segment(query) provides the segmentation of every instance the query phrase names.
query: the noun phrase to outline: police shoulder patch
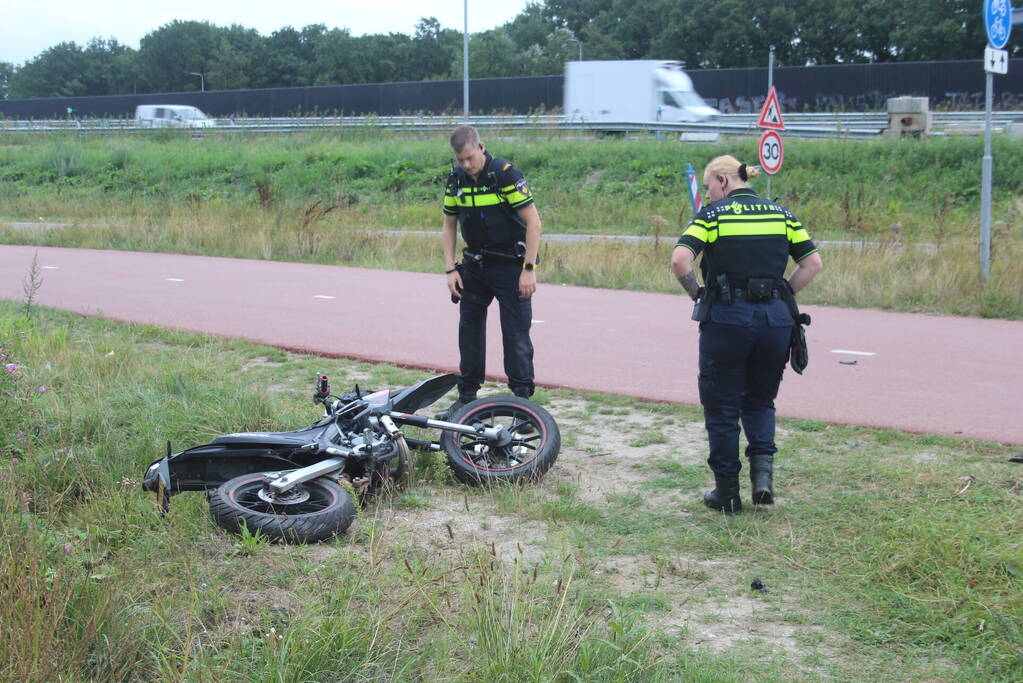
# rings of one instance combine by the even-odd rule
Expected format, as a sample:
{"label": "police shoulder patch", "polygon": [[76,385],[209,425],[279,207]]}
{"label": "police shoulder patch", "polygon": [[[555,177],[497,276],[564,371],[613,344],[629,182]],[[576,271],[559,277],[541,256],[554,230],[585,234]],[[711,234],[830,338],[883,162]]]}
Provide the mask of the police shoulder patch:
{"label": "police shoulder patch", "polygon": [[523,178],[516,182],[515,187],[521,194],[529,196],[530,192],[526,180]]}
{"label": "police shoulder patch", "polygon": [[502,168],[503,169],[500,170],[505,171],[511,167],[513,165],[509,162],[506,162]]}

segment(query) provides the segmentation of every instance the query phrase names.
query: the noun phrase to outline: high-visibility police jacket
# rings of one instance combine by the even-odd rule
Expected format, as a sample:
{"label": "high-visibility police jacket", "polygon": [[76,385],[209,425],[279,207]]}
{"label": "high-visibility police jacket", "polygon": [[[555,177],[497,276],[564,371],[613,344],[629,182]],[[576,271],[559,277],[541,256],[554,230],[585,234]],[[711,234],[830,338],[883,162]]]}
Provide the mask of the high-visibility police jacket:
{"label": "high-visibility police jacket", "polygon": [[774,202],[760,197],[751,189],[741,188],[730,192],[728,196],[705,206],[689,224],[676,244],[691,250],[695,256],[704,253],[700,268],[705,283],[712,287],[720,273],[726,273],[730,286],[744,287],[748,278],[767,278],[782,279],[790,256],[797,262],[818,251],[806,230],[791,212]]}
{"label": "high-visibility police jacket", "polygon": [[454,166],[447,180],[443,208],[444,214],[457,216],[463,240],[471,250],[477,251],[483,248],[513,251],[516,243],[525,239],[525,223],[516,210],[531,204],[533,199],[523,176],[511,162],[497,158],[486,152],[486,162],[477,179],[473,180],[459,165]]}

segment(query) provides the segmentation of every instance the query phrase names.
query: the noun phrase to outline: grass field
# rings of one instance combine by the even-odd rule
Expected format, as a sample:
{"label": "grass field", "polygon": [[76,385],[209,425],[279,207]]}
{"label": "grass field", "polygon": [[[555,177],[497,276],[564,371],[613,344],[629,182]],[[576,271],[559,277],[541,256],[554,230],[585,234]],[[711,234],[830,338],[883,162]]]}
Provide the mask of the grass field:
{"label": "grass field", "polygon": [[699,495],[709,484],[699,410],[601,395],[542,390],[538,397],[558,420],[565,440],[560,459],[539,485],[477,489],[457,485],[435,457],[420,457],[416,484],[395,498],[368,501],[349,533],[332,542],[309,546],[272,546],[257,538],[228,536],[211,523],[201,493],[175,496],[171,517],[162,520],[138,482],[147,464],[164,453],[168,439],[179,449],[228,431],[293,429],[317,417],[309,396],[316,373],[329,373],[335,386],[397,387],[423,378],[417,371],[299,355],[240,342],[91,319],[0,301],[0,484],[0,679],[23,681],[367,681],[678,681],[904,680],[1009,681],[1023,678],[1023,467],[1006,462],[1015,451],[998,444],[793,420],[779,422],[778,504],[730,519],[702,508]]}
{"label": "grass field", "polygon": [[[190,253],[429,271],[437,271],[441,260],[438,238],[390,236],[385,230],[439,229],[439,200],[450,156],[443,136],[355,132],[268,137],[192,138],[167,131],[144,137],[13,137],[0,150],[0,218],[46,226],[34,228],[0,226],[1,242]],[[873,244],[868,248],[825,247],[827,273],[803,295],[806,302],[896,310],[1023,319],[1023,174],[1023,142],[999,138],[995,145],[993,252],[990,280],[981,281],[979,258],[979,191],[981,144],[976,138],[952,138],[921,141],[788,141],[784,171],[775,178],[771,193],[797,213],[815,239]],[[653,244],[624,247],[618,243],[544,244],[542,278],[549,282],[658,291],[677,290],[666,266],[671,247],[691,215],[681,173],[688,162],[699,168],[713,156],[728,151],[752,159],[754,138],[738,138],[721,145],[688,145],[646,137],[601,140],[559,133],[512,134],[489,132],[490,149],[513,160],[527,173],[548,233],[649,236]]]}

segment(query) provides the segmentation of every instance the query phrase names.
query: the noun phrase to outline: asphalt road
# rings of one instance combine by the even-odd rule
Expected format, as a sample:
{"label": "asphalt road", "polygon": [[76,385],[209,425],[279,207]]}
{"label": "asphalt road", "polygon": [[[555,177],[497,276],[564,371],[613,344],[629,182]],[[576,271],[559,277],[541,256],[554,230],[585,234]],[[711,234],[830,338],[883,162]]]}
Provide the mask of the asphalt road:
{"label": "asphalt road", "polygon": [[[456,371],[458,361],[456,343],[457,307],[450,303],[442,275],[166,254],[0,245],[0,299],[24,300],[22,283],[37,253],[43,281],[36,298],[41,305],[119,321],[133,321],[245,339],[298,351],[391,363],[439,371]],[[1023,322],[932,316],[807,305],[814,322],[807,330],[811,365],[801,377],[787,369],[777,404],[779,415],[1023,444]],[[683,296],[541,284],[533,306],[537,380],[540,385],[622,394],[650,400],[697,404],[697,327],[689,318],[692,304]],[[489,324],[488,376],[499,381],[502,370],[496,303]]]}

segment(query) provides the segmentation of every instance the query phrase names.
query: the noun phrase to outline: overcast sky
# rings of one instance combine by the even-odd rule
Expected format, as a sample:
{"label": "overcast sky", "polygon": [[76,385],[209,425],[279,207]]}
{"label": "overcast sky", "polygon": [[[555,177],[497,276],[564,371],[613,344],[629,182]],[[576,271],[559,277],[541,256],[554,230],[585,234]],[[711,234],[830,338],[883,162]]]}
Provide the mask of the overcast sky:
{"label": "overcast sky", "polygon": [[[289,24],[297,29],[310,24],[323,23],[329,28],[347,28],[355,35],[396,32],[412,35],[420,17],[436,17],[443,28],[463,30],[464,0],[301,0],[297,2],[249,0],[13,0],[6,3],[0,21],[0,61],[19,65],[35,57],[47,48],[62,42],[75,42],[83,47],[92,37],[110,38],[137,50],[140,39],[149,32],[174,20],[206,21],[222,27],[237,23],[265,36]],[[528,0],[468,0],[469,33],[486,30],[509,21],[525,8]]]}

